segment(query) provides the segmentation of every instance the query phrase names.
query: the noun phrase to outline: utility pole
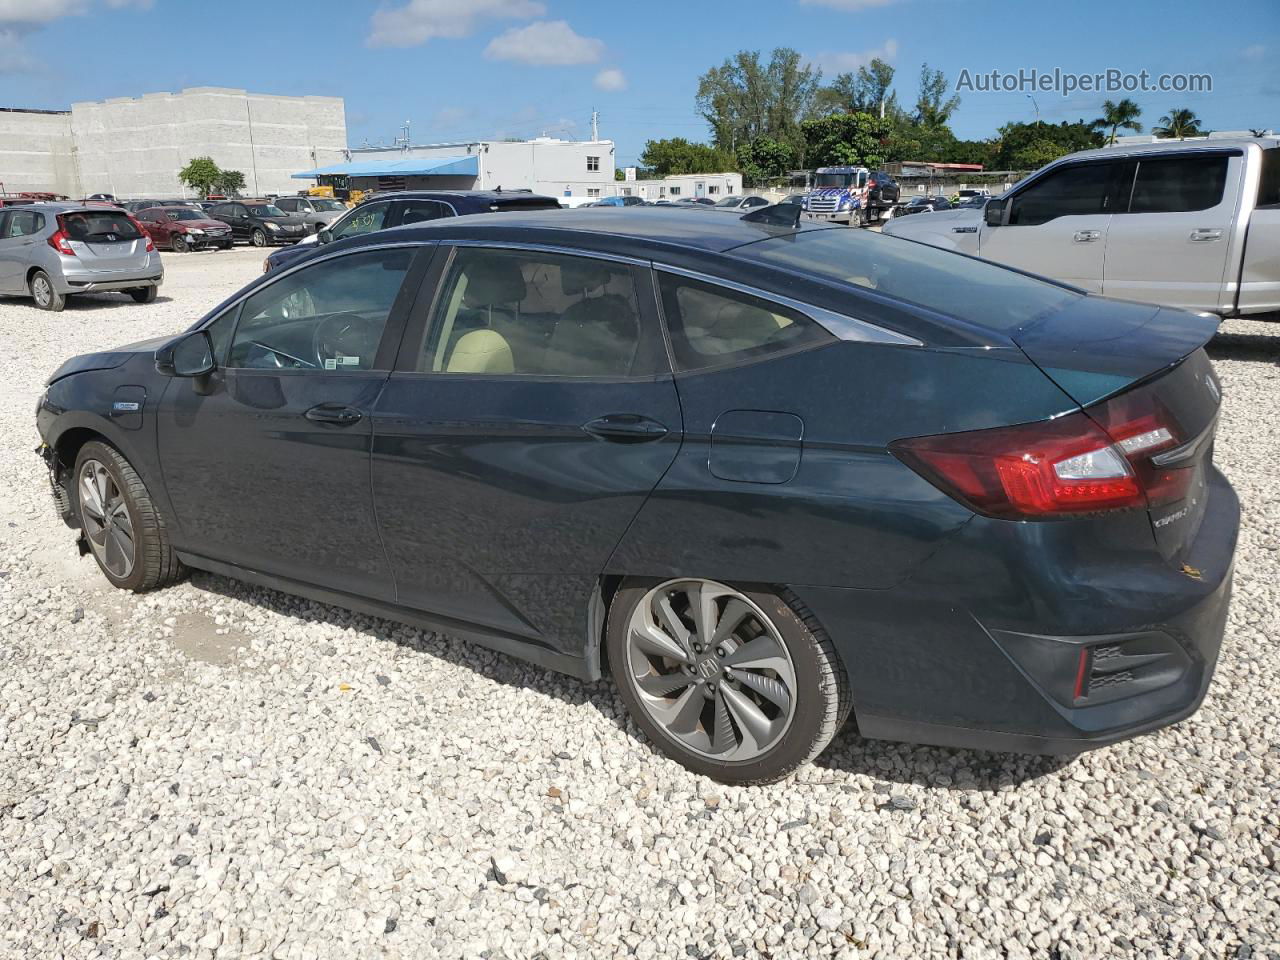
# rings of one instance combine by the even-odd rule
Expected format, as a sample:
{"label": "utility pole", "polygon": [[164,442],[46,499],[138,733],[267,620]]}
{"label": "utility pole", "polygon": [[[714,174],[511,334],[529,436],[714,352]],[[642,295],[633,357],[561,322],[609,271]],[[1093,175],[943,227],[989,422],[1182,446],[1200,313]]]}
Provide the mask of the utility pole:
{"label": "utility pole", "polygon": [[599,115],[597,110],[593,109],[591,116],[591,122],[592,142],[598,142],[599,138],[598,129],[598,123]]}
{"label": "utility pole", "polygon": [[1038,104],[1033,96],[1029,93],[1025,96],[1031,100],[1035,111],[1036,119],[1036,123],[1040,124],[1040,113]]}

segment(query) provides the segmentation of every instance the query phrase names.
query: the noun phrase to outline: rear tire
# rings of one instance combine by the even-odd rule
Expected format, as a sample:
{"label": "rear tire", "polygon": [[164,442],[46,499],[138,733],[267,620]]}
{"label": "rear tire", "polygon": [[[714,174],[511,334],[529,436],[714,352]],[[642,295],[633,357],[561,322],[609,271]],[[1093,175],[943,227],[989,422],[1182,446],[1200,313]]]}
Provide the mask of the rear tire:
{"label": "rear tire", "polygon": [[185,568],[171,547],[166,526],[136,471],[115,448],[101,441],[89,441],[77,454],[70,490],[76,515],[96,561],[105,577],[118,588],[141,592],[170,585],[185,576]]}
{"label": "rear tire", "polygon": [[51,279],[45,271],[39,270],[33,274],[29,285],[31,294],[36,306],[40,309],[56,312],[61,312],[65,308],[66,297],[56,291]]}
{"label": "rear tire", "polygon": [[[790,591],[736,587],[713,581],[683,578],[669,581],[628,581],[615,595],[608,614],[606,643],[610,668],[632,718],[661,751],[693,772],[727,783],[749,785],[781,780],[820,754],[848,717],[852,704],[846,672],[832,642],[810,611]],[[699,623],[707,623],[712,643],[699,636]]]}
{"label": "rear tire", "polygon": [[145,287],[132,289],[128,291],[133,300],[138,303],[151,303],[157,298],[158,292],[158,288],[153,285]]}

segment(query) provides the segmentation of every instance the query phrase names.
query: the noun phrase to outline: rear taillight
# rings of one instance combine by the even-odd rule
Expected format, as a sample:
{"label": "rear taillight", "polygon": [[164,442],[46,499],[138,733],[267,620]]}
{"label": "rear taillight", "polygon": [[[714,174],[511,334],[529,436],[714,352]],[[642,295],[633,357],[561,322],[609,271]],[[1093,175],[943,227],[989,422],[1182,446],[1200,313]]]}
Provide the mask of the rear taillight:
{"label": "rear taillight", "polygon": [[74,250],[70,245],[70,238],[65,229],[62,215],[57,215],[56,220],[59,228],[52,234],[48,238],[47,243],[56,251],[60,254],[67,256],[77,256]]}
{"label": "rear taillight", "polygon": [[1147,390],[1136,390],[1099,406],[1050,420],[1016,426],[898,440],[889,446],[896,456],[948,494],[983,514],[1014,519],[1046,519],[1064,515],[1155,506],[1173,502],[1185,496],[1194,473],[1190,468],[1162,469],[1151,460],[1152,456],[1181,443],[1179,427]]}
{"label": "rear taillight", "polygon": [[156,248],[153,240],[147,231],[145,230],[140,222],[130,215],[126,214],[127,219],[132,223],[146,241],[145,252],[154,252]]}

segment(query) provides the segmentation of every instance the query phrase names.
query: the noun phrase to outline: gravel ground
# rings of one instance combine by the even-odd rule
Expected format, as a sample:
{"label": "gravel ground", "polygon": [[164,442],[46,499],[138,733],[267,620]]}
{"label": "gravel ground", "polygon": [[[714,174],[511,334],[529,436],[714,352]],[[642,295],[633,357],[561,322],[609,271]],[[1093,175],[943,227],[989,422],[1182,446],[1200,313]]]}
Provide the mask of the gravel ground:
{"label": "gravel ground", "polygon": [[1234,602],[1218,676],[1202,711],[1174,728],[1067,762],[863,742],[850,730],[792,781],[770,788],[730,789],[685,772],[640,741],[610,684],[582,684],[443,637],[202,574],[171,590],[140,597],[111,591],[54,515],[33,435],[32,409],[46,375],[66,356],[179,329],[258,271],[260,253],[165,254],[168,281],[154,305],[103,294],[49,315],[18,301],[0,301],[0,484],[0,939],[2,957],[620,957],[1280,957],[1280,693],[1276,685],[1280,598],[1280,328],[1232,321],[1214,349],[1226,396],[1217,455],[1245,502]]}

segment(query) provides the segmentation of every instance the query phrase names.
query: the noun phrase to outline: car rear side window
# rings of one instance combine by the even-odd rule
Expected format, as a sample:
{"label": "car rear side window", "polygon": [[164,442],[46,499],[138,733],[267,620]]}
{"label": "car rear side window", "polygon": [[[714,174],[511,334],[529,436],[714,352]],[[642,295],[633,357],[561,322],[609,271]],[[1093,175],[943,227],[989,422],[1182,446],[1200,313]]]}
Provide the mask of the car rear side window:
{"label": "car rear side window", "polygon": [[437,299],[434,322],[416,368],[420,372],[480,375],[526,375],[556,377],[630,377],[651,375],[657,370],[661,344],[657,334],[643,335],[633,270],[629,265],[601,259],[547,253],[459,247]]}
{"label": "car rear side window", "polygon": [[452,216],[453,212],[451,208],[440,202],[429,200],[406,200],[404,204],[401,220],[401,225],[409,225],[441,218]]}
{"label": "car rear side window", "polygon": [[131,241],[141,238],[142,234],[128,214],[122,211],[88,211],[63,214],[62,224],[71,240],[94,243]]}
{"label": "car rear side window", "polygon": [[0,239],[6,239],[33,235],[43,229],[44,223],[44,215],[33,211],[18,210],[10,213],[0,232]]}
{"label": "car rear side window", "polygon": [[984,328],[1005,331],[1015,330],[1080,298],[1082,294],[995,264],[904,239],[844,228],[807,230],[787,236],[752,243],[732,251],[733,256],[874,291]]}
{"label": "car rear side window", "polygon": [[1258,207],[1275,207],[1280,206],[1280,148],[1263,149],[1257,204]]}
{"label": "car rear side window", "polygon": [[383,332],[414,254],[411,248],[383,248],[322,260],[264,286],[244,301],[226,365],[236,368],[359,371],[372,369]]}
{"label": "car rear side window", "polygon": [[663,307],[677,369],[687,371],[755,360],[798,347],[833,340],[832,335],[810,318],[773,302],[727,288],[659,271]]}
{"label": "car rear side window", "polygon": [[1225,156],[1183,156],[1140,160],[1129,208],[1130,213],[1188,212],[1208,209],[1218,205],[1223,197],[1227,175],[1229,158]]}

